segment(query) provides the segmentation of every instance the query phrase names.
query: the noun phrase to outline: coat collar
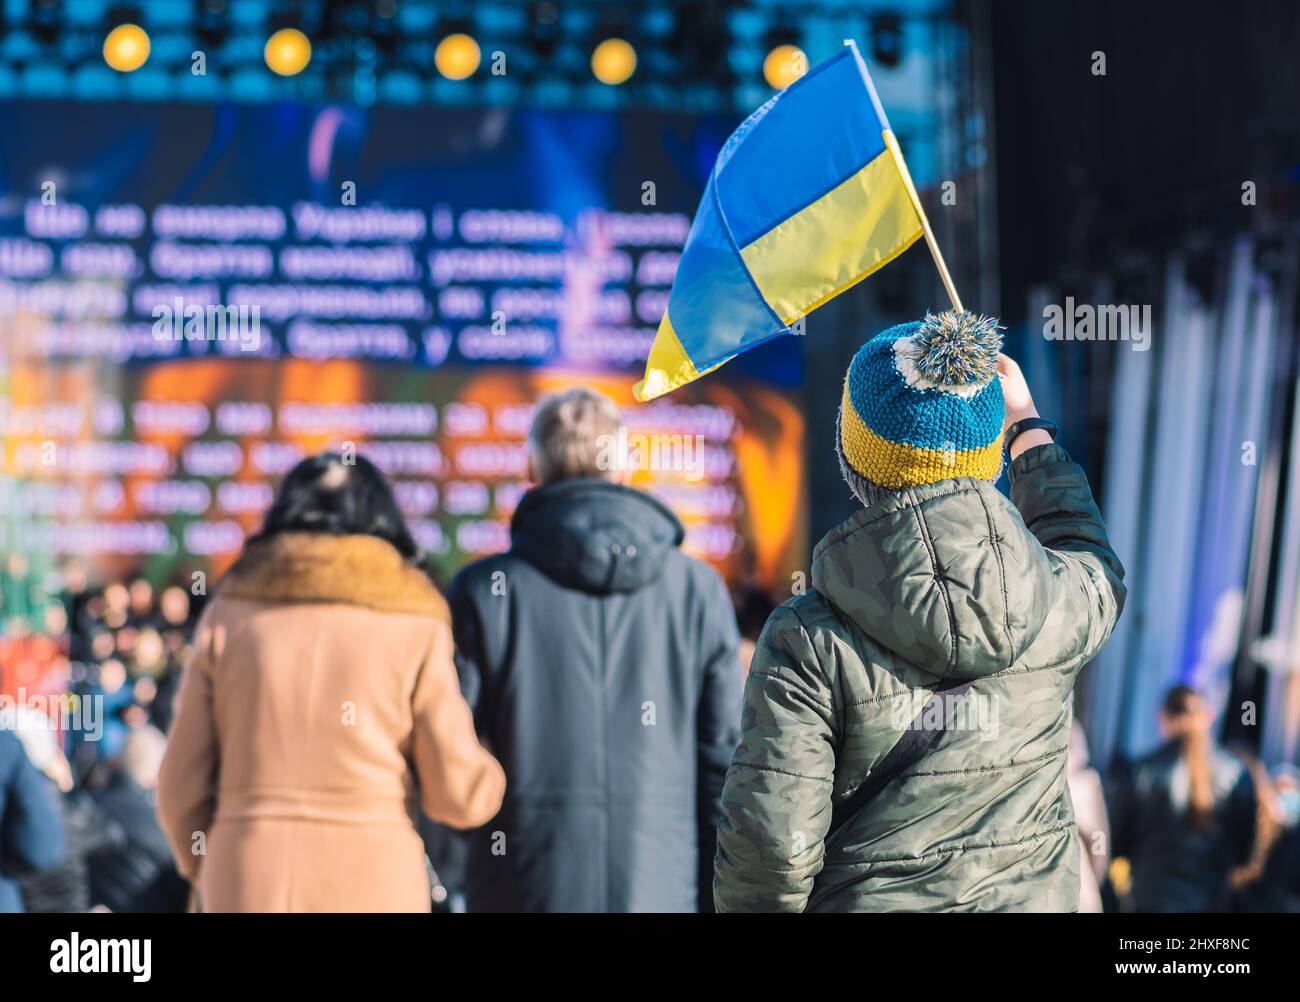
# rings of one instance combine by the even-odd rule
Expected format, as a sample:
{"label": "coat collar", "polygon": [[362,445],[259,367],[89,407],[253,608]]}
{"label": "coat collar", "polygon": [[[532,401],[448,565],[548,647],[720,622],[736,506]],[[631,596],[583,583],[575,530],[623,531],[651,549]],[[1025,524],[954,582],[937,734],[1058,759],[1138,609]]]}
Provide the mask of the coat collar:
{"label": "coat collar", "polygon": [[598,478],[570,478],[532,489],[522,499],[511,520],[512,552],[528,561],[563,586],[600,594],[637,591],[659,578],[671,552],[681,544],[684,534],[682,524],[668,508],[648,493]]}
{"label": "coat collar", "polygon": [[392,545],[376,537],[364,535],[335,536],[322,533],[286,532],[250,545],[221,583],[219,594],[228,598],[264,602],[303,603],[338,603],[368,607],[379,611],[424,614],[450,621],[445,601],[425,574],[404,559]]}

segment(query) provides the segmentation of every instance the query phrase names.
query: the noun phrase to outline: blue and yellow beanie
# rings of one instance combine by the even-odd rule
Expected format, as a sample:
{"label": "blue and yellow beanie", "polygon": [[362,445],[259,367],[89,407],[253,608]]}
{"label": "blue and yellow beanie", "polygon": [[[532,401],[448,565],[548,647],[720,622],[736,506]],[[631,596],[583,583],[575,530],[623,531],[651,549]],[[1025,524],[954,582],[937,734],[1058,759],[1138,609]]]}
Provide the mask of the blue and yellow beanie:
{"label": "blue and yellow beanie", "polygon": [[887,329],[864,344],[853,358],[844,382],[836,449],[852,486],[850,472],[879,487],[894,491],[956,477],[996,480],[1001,473],[1004,402],[995,364],[1003,341],[997,319],[950,310]]}

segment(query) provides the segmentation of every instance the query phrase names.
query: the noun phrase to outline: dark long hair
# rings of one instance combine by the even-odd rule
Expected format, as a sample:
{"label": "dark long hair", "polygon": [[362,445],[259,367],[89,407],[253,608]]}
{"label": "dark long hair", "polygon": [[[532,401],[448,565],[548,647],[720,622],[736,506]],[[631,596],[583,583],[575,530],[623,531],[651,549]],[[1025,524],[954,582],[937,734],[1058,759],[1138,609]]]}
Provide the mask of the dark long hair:
{"label": "dark long hair", "polygon": [[394,546],[405,559],[412,560],[418,556],[419,548],[411,534],[386,476],[370,461],[359,455],[346,460],[338,454],[323,453],[302,460],[286,476],[259,532],[248,541],[250,546],[286,532],[308,532],[335,535],[368,535],[382,539]]}
{"label": "dark long hair", "polygon": [[1201,830],[1209,823],[1215,804],[1212,776],[1212,738],[1206,704],[1203,696],[1194,688],[1184,685],[1176,685],[1167,692],[1162,708],[1169,731],[1179,744],[1180,756],[1188,771],[1189,781],[1189,815],[1193,828]]}

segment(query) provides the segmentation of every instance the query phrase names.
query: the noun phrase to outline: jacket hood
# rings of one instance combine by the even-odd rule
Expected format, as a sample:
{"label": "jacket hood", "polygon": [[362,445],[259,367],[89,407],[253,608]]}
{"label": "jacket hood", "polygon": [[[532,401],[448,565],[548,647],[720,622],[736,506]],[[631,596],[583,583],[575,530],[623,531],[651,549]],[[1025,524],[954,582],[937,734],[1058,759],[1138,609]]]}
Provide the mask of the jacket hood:
{"label": "jacket hood", "polygon": [[596,593],[637,591],[658,578],[668,553],[679,546],[685,534],[676,516],[657,499],[631,488],[594,478],[574,478],[538,487],[525,494],[514,514],[511,527],[513,551],[561,585]]}
{"label": "jacket hood", "polygon": [[813,551],[812,584],[839,614],[877,644],[940,678],[970,680],[1009,668],[1038,636],[1050,611],[1042,589],[1034,586],[1045,567],[1042,552],[1013,505],[986,480],[955,478],[906,490],[862,510],[826,535]]}
{"label": "jacket hood", "polygon": [[362,606],[382,611],[432,615],[449,623],[450,617],[441,594],[423,572],[403,558],[396,548],[382,539],[366,535],[336,536],[324,533],[286,532],[251,544],[223,580],[218,594],[227,598],[267,602],[328,602]]}

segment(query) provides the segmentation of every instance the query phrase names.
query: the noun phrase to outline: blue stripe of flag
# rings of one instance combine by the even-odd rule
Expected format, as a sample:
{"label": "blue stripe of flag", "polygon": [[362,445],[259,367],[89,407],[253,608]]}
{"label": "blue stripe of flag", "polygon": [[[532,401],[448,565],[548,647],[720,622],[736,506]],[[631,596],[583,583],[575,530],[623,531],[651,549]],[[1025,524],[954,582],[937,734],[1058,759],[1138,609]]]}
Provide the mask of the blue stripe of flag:
{"label": "blue stripe of flag", "polygon": [[[744,247],[787,218],[821,198],[885,151],[882,131],[888,127],[855,48],[847,45],[840,53],[808,72],[742,127],[743,132],[719,160],[717,176],[722,209],[739,246]],[[871,99],[863,100],[864,89]]]}

